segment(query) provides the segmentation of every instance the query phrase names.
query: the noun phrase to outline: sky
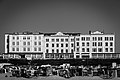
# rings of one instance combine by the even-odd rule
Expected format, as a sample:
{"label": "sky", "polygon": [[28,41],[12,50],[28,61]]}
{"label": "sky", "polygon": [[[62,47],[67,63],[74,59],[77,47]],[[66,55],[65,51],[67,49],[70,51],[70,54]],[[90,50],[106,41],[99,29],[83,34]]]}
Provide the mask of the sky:
{"label": "sky", "polygon": [[0,0],[0,48],[0,53],[3,53],[4,51],[4,37],[5,33],[22,32],[26,31],[37,32],[56,32],[60,31],[63,32],[73,32],[88,33],[89,30],[94,31],[96,30],[103,31],[106,33],[115,33],[116,45],[116,52],[120,52],[120,32],[119,28],[120,24],[120,0]]}

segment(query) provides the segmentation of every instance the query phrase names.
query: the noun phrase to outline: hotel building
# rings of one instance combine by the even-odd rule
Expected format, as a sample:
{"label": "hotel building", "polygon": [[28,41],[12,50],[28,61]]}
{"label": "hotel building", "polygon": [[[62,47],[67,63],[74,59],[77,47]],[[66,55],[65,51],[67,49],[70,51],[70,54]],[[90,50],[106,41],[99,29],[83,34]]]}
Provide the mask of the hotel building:
{"label": "hotel building", "polygon": [[4,58],[19,58],[36,59],[70,59],[91,58],[108,58],[119,57],[119,55],[116,55],[115,52],[115,34],[111,33],[110,34],[98,31],[92,32],[91,31],[87,34],[85,34],[73,32],[54,32],[50,33],[46,32],[42,33],[41,32],[37,33],[28,32],[18,33],[6,33],[5,36],[5,53],[3,53]]}

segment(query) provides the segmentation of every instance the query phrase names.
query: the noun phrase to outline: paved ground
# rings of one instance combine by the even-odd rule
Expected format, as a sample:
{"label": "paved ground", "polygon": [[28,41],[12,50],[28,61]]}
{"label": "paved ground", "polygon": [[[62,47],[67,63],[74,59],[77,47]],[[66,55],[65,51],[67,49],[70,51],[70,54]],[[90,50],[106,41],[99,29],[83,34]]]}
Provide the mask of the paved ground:
{"label": "paved ground", "polygon": [[[63,78],[64,77],[54,76],[44,77],[40,76],[40,77],[26,78],[21,78],[23,77],[18,78],[14,77],[10,77],[10,74],[0,74],[0,80],[105,80],[101,78],[96,76],[92,77],[82,77],[78,76],[67,79]],[[109,80],[120,80],[120,78],[115,78],[113,79],[106,79]],[[4,76],[8,75],[7,76],[7,77]]]}

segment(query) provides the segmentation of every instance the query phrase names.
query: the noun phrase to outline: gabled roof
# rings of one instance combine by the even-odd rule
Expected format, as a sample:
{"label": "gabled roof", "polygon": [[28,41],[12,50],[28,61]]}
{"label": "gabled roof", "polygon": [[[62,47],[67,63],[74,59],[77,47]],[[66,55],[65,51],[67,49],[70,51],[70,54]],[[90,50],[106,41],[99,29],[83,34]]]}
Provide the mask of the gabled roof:
{"label": "gabled roof", "polygon": [[67,34],[65,34],[61,32],[57,32],[55,35],[50,35],[53,36],[70,36]]}
{"label": "gabled roof", "polygon": [[60,36],[65,35],[61,32],[57,32],[56,35]]}
{"label": "gabled roof", "polygon": [[69,32],[56,32],[52,33],[42,33],[46,36],[80,36],[81,33]]}

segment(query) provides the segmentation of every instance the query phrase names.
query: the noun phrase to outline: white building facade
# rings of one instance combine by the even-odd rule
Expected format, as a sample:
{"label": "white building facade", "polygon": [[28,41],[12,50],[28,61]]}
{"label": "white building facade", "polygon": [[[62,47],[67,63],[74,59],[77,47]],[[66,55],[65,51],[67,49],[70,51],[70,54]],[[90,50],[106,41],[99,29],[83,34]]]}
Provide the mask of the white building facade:
{"label": "white building facade", "polygon": [[74,49],[75,42],[74,38],[75,40],[75,35],[80,35],[80,33],[65,33],[59,32],[53,35],[46,35],[44,36],[45,44],[45,58],[48,59],[46,58],[50,59],[48,58],[53,59],[65,59],[74,58],[74,54],[75,50]]}
{"label": "white building facade", "polygon": [[42,59],[43,57],[43,41],[42,43],[43,39],[43,34],[38,34],[40,33],[33,34],[26,32],[25,33],[21,33],[7,34],[5,36],[5,53],[8,53],[3,55],[5,56],[3,57],[8,58],[6,57],[11,58],[23,58],[32,59],[30,58]]}
{"label": "white building facade", "polygon": [[33,33],[29,32],[19,33],[11,33],[5,34],[5,49],[4,58],[19,58],[36,59],[71,59],[76,58],[74,59],[87,58],[111,58],[115,56],[114,54],[115,52],[115,34],[108,34],[98,31],[94,31],[96,32],[89,32],[89,34],[84,34],[72,32],[72,33],[59,32],[49,33]]}
{"label": "white building facade", "polygon": [[111,53],[115,53],[115,35],[113,34],[106,34],[102,32],[96,31],[94,32],[89,32],[89,34],[81,34],[79,39],[79,43],[78,41],[76,41],[76,45],[75,49],[76,47],[76,51],[75,54],[76,52],[75,56],[74,54],[75,58],[106,58],[104,57],[108,58],[108,57],[112,58],[114,54]]}

